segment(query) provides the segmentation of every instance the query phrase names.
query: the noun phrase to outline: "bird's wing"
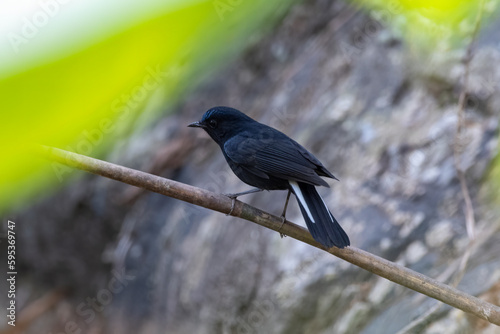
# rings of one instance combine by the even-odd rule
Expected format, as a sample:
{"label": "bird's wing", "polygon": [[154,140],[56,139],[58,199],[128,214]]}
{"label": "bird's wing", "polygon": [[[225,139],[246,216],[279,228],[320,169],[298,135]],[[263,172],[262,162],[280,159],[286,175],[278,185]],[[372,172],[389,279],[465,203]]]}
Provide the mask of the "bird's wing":
{"label": "bird's wing", "polygon": [[317,173],[324,168],[318,160],[304,148],[290,138],[278,131],[258,134],[252,133],[243,133],[228,140],[224,145],[224,150],[227,156],[235,163],[274,177],[317,185],[329,186]]}

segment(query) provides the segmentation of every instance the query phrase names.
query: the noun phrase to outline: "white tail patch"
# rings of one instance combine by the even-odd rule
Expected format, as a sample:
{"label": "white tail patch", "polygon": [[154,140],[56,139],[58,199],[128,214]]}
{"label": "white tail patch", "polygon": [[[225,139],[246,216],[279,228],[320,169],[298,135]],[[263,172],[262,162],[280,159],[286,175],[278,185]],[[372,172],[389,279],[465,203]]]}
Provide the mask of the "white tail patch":
{"label": "white tail patch", "polygon": [[296,181],[289,181],[289,182],[292,187],[297,198],[300,202],[305,210],[308,216],[313,223],[315,223],[315,221],[312,214],[302,193],[299,186]]}
{"label": "white tail patch", "polygon": [[326,209],[329,214],[333,223],[335,220],[333,216],[328,208],[328,207],[322,197],[320,196],[321,199]]}

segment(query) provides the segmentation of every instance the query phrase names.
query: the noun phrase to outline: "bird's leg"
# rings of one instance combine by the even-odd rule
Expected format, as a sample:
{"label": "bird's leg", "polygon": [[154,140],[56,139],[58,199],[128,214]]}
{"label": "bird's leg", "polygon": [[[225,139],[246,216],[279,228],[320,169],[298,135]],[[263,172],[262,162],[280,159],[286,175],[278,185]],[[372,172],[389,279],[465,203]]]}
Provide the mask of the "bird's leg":
{"label": "bird's leg", "polygon": [[229,213],[226,214],[226,216],[231,215],[234,209],[235,203],[236,198],[243,195],[259,192],[264,190],[265,189],[255,188],[250,190],[238,193],[234,193],[222,194],[232,199],[231,209]]}
{"label": "bird's leg", "polygon": [[[286,220],[286,212],[290,196],[291,192],[290,188],[288,191],[288,192],[284,208],[281,216],[282,220],[282,222],[279,229],[277,230],[280,231],[282,227]],[[285,235],[280,232],[279,233],[281,238],[286,237],[286,235]]]}
{"label": "bird's leg", "polygon": [[223,194],[226,196],[230,198],[235,199],[240,196],[253,193],[259,192],[264,190],[265,189],[255,188],[247,191],[236,193],[231,193]]}

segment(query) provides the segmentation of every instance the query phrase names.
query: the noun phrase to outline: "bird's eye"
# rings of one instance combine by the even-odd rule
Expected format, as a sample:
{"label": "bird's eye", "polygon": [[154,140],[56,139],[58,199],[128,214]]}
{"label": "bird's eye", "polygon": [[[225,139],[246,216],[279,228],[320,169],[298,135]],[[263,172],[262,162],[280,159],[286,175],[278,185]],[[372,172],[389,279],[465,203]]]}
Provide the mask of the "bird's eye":
{"label": "bird's eye", "polygon": [[212,120],[209,121],[209,125],[211,128],[215,128],[217,125],[217,121],[212,119]]}

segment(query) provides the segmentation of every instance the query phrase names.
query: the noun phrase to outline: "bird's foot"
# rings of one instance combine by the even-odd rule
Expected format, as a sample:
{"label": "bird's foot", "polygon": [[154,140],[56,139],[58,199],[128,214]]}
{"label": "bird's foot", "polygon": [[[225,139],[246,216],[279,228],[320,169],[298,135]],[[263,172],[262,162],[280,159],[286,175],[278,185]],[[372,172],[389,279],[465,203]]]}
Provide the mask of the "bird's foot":
{"label": "bird's foot", "polygon": [[226,214],[226,216],[231,215],[234,209],[236,200],[239,196],[253,193],[263,191],[263,189],[255,188],[250,190],[238,193],[232,193],[222,194],[232,199],[231,209],[229,213]]}
{"label": "bird's foot", "polygon": [[279,233],[281,238],[285,237],[287,236],[280,232],[280,231],[286,220],[286,212],[290,196],[291,192],[291,191],[289,188],[287,195],[286,201],[285,204],[281,217],[282,218],[282,222],[279,229],[278,230]]}
{"label": "bird's foot", "polygon": [[223,193],[223,195],[228,197],[234,200],[241,194],[237,193]]}
{"label": "bird's foot", "polygon": [[230,198],[231,198],[232,202],[231,204],[231,208],[229,212],[225,215],[227,216],[231,215],[234,209],[235,205],[236,199],[238,196],[233,196],[236,194],[223,194],[226,196]]}
{"label": "bird's foot", "polygon": [[278,230],[279,233],[281,238],[283,238],[287,236],[281,232],[280,231],[286,220],[286,217],[285,216],[281,216],[282,220],[281,224]]}

